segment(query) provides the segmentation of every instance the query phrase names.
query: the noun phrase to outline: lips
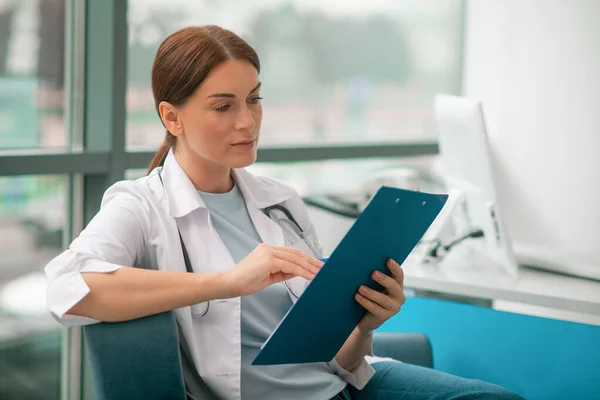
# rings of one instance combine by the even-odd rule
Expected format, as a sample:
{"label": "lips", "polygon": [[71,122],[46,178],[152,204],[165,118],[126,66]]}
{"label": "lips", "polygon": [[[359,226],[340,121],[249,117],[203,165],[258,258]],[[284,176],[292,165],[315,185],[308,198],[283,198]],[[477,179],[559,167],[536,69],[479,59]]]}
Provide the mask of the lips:
{"label": "lips", "polygon": [[253,139],[249,140],[244,140],[232,143],[232,145],[236,146],[239,145],[248,145],[252,144],[255,140],[256,139]]}

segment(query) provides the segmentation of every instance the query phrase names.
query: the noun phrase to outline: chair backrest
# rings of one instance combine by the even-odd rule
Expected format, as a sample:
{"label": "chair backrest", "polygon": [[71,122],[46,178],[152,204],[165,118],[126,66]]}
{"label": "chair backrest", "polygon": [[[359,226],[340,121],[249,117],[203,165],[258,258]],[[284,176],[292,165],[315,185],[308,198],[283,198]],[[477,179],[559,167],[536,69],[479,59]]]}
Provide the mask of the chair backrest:
{"label": "chair backrest", "polygon": [[96,400],[147,400],[162,399],[185,400],[186,394],[181,365],[181,359],[177,326],[173,311],[129,321],[113,323],[105,322],[84,326],[84,336],[92,371]]}
{"label": "chair backrest", "polygon": [[[180,351],[180,339],[174,312],[167,312],[130,321],[114,323],[105,322],[84,326],[85,342],[91,366],[96,400],[157,400],[162,399],[185,400],[187,395],[182,372],[182,361],[187,362],[190,370],[193,364],[189,356],[183,360]],[[423,334],[375,332],[373,346],[375,355],[390,357],[409,363],[431,368],[433,364],[431,345],[428,338]],[[192,391],[198,399],[211,399],[217,397],[201,380],[189,379],[194,385]]]}
{"label": "chair backrest", "polygon": [[373,338],[373,351],[376,356],[390,357],[400,361],[433,369],[434,365],[433,356],[431,343],[429,339],[426,335],[419,333],[381,332],[375,332]]}

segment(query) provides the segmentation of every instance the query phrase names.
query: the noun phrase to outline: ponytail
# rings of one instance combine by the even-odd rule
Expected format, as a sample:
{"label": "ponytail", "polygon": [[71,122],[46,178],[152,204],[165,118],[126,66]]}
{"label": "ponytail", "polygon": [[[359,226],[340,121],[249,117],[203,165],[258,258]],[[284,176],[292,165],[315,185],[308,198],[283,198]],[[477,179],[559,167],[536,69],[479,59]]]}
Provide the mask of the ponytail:
{"label": "ponytail", "polygon": [[167,130],[166,136],[163,142],[158,150],[154,156],[148,167],[147,173],[149,174],[155,168],[163,165],[166,158],[171,147],[175,145],[176,141],[176,137]]}

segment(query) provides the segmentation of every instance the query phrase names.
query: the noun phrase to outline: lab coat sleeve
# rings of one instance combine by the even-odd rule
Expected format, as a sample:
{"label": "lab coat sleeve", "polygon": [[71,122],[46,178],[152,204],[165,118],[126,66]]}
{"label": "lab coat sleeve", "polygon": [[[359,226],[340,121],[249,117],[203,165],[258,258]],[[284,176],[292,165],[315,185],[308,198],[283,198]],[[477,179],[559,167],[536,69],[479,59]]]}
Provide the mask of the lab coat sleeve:
{"label": "lab coat sleeve", "polygon": [[335,374],[339,376],[346,382],[354,387],[359,390],[363,389],[367,384],[375,373],[375,369],[371,366],[367,360],[363,358],[363,359],[357,368],[350,372],[341,367],[334,358],[331,362],[328,363],[329,366]]}
{"label": "lab coat sleeve", "polygon": [[122,182],[114,185],[105,193],[100,211],[65,251],[50,262],[44,269],[48,281],[47,296],[47,306],[52,316],[60,323],[66,326],[88,324],[98,322],[94,319],[66,314],[69,310],[86,296],[91,291],[82,276],[83,272],[109,273],[117,270],[123,266],[135,266],[143,256],[144,240],[149,229],[148,210],[144,209],[144,200],[131,189],[135,182]]}

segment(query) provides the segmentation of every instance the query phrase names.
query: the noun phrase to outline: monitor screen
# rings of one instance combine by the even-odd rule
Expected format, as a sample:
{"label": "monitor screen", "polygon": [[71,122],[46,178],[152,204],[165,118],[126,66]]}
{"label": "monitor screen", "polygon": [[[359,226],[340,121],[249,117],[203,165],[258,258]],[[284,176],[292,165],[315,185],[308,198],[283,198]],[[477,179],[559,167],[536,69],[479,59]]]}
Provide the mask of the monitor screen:
{"label": "monitor screen", "polygon": [[[477,100],[447,95],[438,95],[435,100],[434,111],[439,138],[440,158],[444,178],[450,197],[445,210],[427,236],[430,240],[434,235],[442,242],[451,242],[474,232],[480,232],[477,236],[473,235],[449,251],[471,250],[465,258],[475,259],[472,255],[472,251],[477,252],[490,266],[499,267],[511,276],[517,276],[517,266],[511,242],[502,219],[502,214],[497,200],[492,161],[481,103]],[[486,269],[488,265],[481,265],[480,268]],[[475,258],[482,263],[480,256]]]}

